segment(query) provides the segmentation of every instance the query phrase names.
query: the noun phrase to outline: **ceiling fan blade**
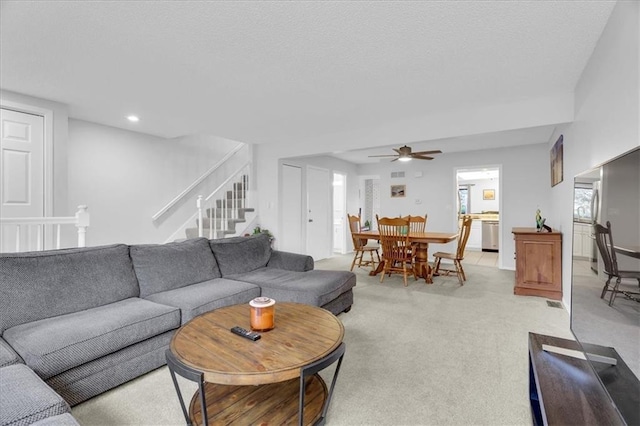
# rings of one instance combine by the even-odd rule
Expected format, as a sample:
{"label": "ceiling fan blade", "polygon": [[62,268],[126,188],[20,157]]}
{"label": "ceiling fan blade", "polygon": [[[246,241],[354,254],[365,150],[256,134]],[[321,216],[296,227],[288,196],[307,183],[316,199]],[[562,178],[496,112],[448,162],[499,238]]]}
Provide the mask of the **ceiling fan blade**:
{"label": "ceiling fan blade", "polygon": [[395,148],[391,148],[397,153],[400,154],[400,150]]}
{"label": "ceiling fan blade", "polygon": [[413,154],[412,153],[411,158],[425,160],[432,160],[433,158],[433,157],[417,155]]}
{"label": "ceiling fan blade", "polygon": [[367,157],[398,157],[398,155],[393,155],[389,154],[391,155],[371,155]]}
{"label": "ceiling fan blade", "polygon": [[392,160],[391,161],[391,162],[398,161],[399,157],[396,158]]}
{"label": "ceiling fan blade", "polygon": [[439,150],[433,150],[431,151],[426,151],[414,152],[413,155],[423,155],[438,154],[443,152]]}

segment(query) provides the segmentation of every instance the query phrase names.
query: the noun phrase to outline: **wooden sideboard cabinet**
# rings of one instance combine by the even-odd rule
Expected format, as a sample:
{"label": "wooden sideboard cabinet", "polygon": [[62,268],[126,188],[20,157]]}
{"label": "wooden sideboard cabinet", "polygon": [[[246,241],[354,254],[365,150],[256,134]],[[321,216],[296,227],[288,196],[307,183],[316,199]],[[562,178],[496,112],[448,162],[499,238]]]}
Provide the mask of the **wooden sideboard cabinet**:
{"label": "wooden sideboard cabinet", "polygon": [[512,232],[515,240],[516,273],[514,295],[528,295],[544,297],[556,300],[562,300],[562,234],[558,232],[539,232],[534,228],[513,228]]}

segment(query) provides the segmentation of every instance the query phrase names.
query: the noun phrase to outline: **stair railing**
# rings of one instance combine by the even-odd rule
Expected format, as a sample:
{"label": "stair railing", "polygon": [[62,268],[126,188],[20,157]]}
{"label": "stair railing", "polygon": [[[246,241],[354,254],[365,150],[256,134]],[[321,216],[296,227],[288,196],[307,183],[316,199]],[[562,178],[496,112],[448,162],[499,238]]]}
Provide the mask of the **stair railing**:
{"label": "stair railing", "polygon": [[228,160],[239,152],[246,145],[241,143],[240,143],[203,174],[169,202],[156,213],[152,216],[152,220],[156,221],[159,219],[175,205],[186,196],[195,188],[211,175]]}
{"label": "stair railing", "polygon": [[249,191],[249,184],[251,175],[252,163],[248,161],[233,173],[205,198],[201,194],[197,199],[198,237],[205,237],[204,223],[206,210],[210,212],[208,216],[208,239],[216,239],[226,234],[229,230],[229,222],[240,218],[240,209],[246,208]]}
{"label": "stair railing", "polygon": [[[48,229],[54,229],[55,233],[55,249],[61,248],[61,225],[75,225],[77,229],[77,247],[86,247],[86,232],[90,222],[90,216],[85,205],[80,205],[74,216],[66,217],[31,217],[9,218],[0,218],[0,225],[4,233],[4,229],[8,227],[15,227],[15,252],[21,252],[21,242],[25,236],[28,237],[33,235],[32,229],[36,227],[36,251],[44,250],[43,243],[43,236]],[[27,250],[31,250],[31,242],[28,238],[28,243]]]}

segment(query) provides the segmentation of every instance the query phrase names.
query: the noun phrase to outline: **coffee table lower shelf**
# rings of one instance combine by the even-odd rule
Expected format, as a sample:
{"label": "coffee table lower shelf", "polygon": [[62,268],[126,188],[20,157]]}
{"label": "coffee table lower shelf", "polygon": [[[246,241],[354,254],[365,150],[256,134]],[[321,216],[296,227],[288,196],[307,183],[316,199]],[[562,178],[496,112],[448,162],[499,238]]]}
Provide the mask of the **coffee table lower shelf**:
{"label": "coffee table lower shelf", "polygon": [[[222,385],[213,383],[204,383],[207,409],[208,425],[245,424],[278,425],[298,424],[298,415],[300,388],[300,381],[298,377],[284,382],[253,386]],[[307,378],[305,392],[304,425],[311,425],[321,418],[324,404],[328,394],[327,387],[324,381],[317,373]],[[195,391],[189,409],[189,415],[193,426],[203,426],[199,392]]]}

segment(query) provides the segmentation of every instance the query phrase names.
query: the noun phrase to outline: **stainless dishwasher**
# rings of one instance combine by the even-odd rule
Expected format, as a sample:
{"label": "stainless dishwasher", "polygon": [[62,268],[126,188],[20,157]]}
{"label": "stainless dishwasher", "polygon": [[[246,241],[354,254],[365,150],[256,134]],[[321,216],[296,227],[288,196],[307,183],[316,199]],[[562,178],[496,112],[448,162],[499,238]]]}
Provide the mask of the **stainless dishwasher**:
{"label": "stainless dishwasher", "polygon": [[493,251],[499,251],[499,221],[482,221],[482,250]]}

